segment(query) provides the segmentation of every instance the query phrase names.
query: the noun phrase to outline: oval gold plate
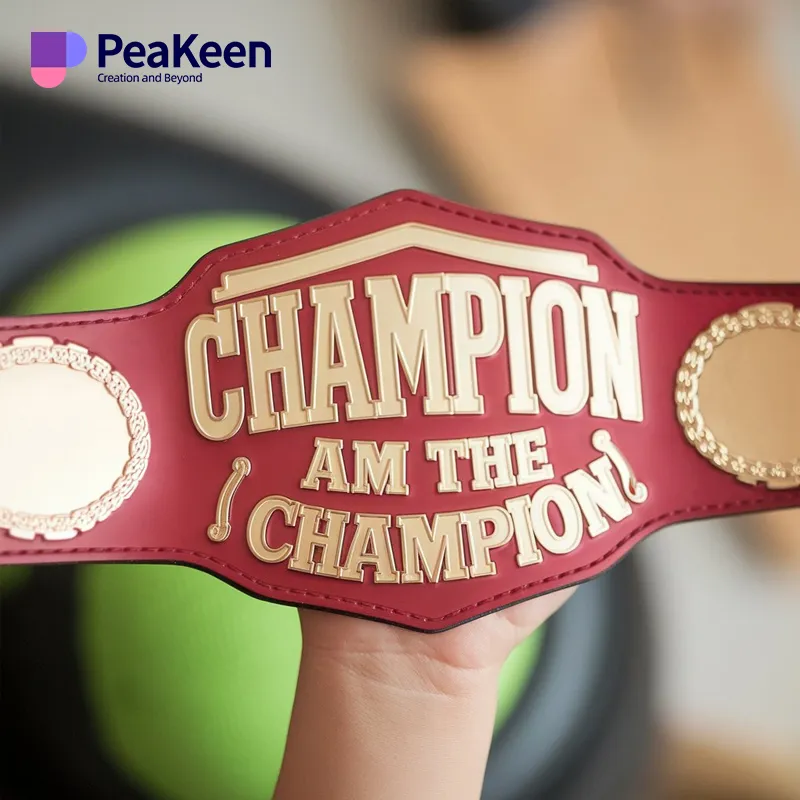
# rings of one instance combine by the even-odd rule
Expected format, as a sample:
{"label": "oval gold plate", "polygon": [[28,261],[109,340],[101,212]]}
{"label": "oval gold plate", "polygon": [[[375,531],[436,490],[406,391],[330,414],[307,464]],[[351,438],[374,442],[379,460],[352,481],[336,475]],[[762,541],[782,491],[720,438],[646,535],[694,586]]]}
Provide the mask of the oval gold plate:
{"label": "oval gold plate", "polygon": [[800,486],[800,457],[789,460],[768,460],[736,453],[716,436],[705,418],[700,401],[700,380],[710,360],[722,345],[746,333],[762,330],[776,330],[800,333],[800,311],[789,304],[763,304],[745,307],[735,314],[724,315],[715,319],[707,329],[697,336],[685,356],[677,376],[675,398],[679,420],[686,436],[699,453],[721,470],[736,477],[741,481],[753,485],[761,483],[774,490],[788,489]]}

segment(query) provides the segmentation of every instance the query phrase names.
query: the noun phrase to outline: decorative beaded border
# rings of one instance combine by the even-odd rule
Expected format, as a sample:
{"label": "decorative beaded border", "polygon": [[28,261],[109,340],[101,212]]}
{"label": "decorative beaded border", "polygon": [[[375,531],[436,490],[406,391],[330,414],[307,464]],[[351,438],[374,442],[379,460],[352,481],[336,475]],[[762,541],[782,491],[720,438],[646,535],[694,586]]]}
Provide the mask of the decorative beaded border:
{"label": "decorative beaded border", "polygon": [[684,357],[682,365],[677,374],[675,398],[678,416],[686,437],[699,453],[720,469],[736,477],[741,481],[753,485],[764,483],[769,489],[778,490],[800,486],[800,457],[791,461],[775,462],[755,460],[730,452],[727,446],[718,440],[707,426],[700,409],[699,394],[699,380],[706,363],[721,344],[746,332],[761,329],[780,329],[800,333],[800,309],[796,309],[790,304],[775,304],[749,305],[733,315],[724,315],[714,320],[707,330],[698,335]]}
{"label": "decorative beaded border", "polygon": [[150,456],[151,440],[147,419],[138,397],[124,377],[100,357],[90,354],[86,348],[72,343],[57,344],[47,337],[24,337],[13,340],[10,345],[0,346],[0,371],[22,366],[38,364],[51,364],[67,367],[83,373],[100,383],[116,401],[126,420],[130,438],[129,457],[120,475],[103,495],[86,506],[67,512],[55,514],[33,514],[0,507],[0,528],[19,538],[32,539],[36,533],[47,539],[59,540],[71,538],[94,527],[97,523],[105,520],[132,495],[145,473]]}

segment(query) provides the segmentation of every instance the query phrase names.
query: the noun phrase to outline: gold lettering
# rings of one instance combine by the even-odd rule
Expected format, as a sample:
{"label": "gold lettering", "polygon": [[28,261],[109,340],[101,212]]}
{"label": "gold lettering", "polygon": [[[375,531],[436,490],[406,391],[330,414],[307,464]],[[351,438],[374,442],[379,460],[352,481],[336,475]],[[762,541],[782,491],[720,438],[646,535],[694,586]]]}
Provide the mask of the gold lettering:
{"label": "gold lettering", "polygon": [[273,514],[277,511],[282,513],[287,525],[294,527],[296,523],[300,504],[285,497],[277,496],[271,496],[263,499],[255,506],[249,518],[247,528],[247,542],[250,550],[256,558],[267,563],[278,563],[285,560],[291,555],[293,547],[288,543],[283,543],[277,548],[270,547],[268,540],[268,525]]}
{"label": "gold lettering", "polygon": [[531,517],[531,498],[525,495],[520,497],[510,499],[505,502],[505,506],[512,518],[515,539],[517,543],[517,550],[516,563],[521,567],[541,563],[543,559],[541,551],[537,545],[533,529]]}
{"label": "gold lettering", "polygon": [[[512,438],[511,434],[471,438],[467,440],[470,449],[473,474],[473,479],[470,485],[473,490],[482,490],[508,487],[516,485],[516,480],[513,474],[513,466],[511,456],[511,448]],[[490,476],[492,467],[495,471],[495,477]]]}
{"label": "gold lettering", "polygon": [[444,288],[442,275],[414,275],[411,280],[408,305],[406,305],[396,276],[365,278],[365,293],[371,300],[376,362],[380,400],[375,404],[380,417],[405,417],[407,412],[406,402],[401,393],[400,376],[401,368],[412,393],[417,393],[424,361],[425,369],[426,395],[423,404],[424,414],[453,414],[452,401],[448,394],[443,316],[441,300]]}
{"label": "gold lettering", "polygon": [[511,516],[505,508],[497,507],[487,507],[461,513],[461,521],[465,525],[471,557],[470,576],[475,577],[491,576],[497,574],[497,568],[490,555],[490,551],[507,544],[513,535],[513,526]]}
{"label": "gold lettering", "polygon": [[354,481],[351,488],[353,493],[368,494],[371,490],[376,494],[408,495],[410,491],[406,478],[406,456],[409,449],[409,442],[385,442],[380,449],[375,441],[353,441],[353,447],[355,454],[355,468]]}
{"label": "gold lettering", "polygon": [[545,428],[538,428],[532,430],[514,433],[511,436],[515,451],[517,466],[517,484],[524,485],[554,478],[553,466],[548,462],[548,455],[545,447],[546,441]]}
{"label": "gold lettering", "polygon": [[404,569],[402,576],[403,583],[423,583],[423,573],[431,583],[437,583],[441,577],[446,581],[465,579],[469,577],[461,535],[460,514],[456,513],[441,513],[434,516],[432,529],[426,515],[408,515],[398,516],[396,522],[401,534],[401,539]]}
{"label": "gold lettering", "polygon": [[[638,298],[634,295],[612,291],[610,305],[608,293],[602,289],[584,286],[580,292],[586,309],[589,334],[588,338],[592,381],[592,397],[590,403],[590,413],[595,417],[616,418],[639,422],[643,421],[643,405],[636,319],[639,313]],[[612,316],[612,306],[616,321]]]}
{"label": "gold lettering", "polygon": [[[577,291],[568,284],[558,280],[549,280],[538,285],[534,291],[531,304],[531,316],[534,360],[537,391],[542,404],[552,413],[562,415],[574,415],[581,411],[589,399],[589,380],[584,308]],[[559,385],[557,370],[554,311],[557,307],[561,312],[563,335],[559,341],[563,343],[566,388],[562,389]]]}
{"label": "gold lettering", "polygon": [[240,355],[236,318],[232,304],[215,308],[213,315],[205,314],[195,317],[187,328],[185,336],[185,358],[190,409],[193,422],[199,433],[209,440],[220,441],[232,438],[241,428],[245,416],[243,388],[227,389],[222,392],[222,415],[215,414],[211,394],[207,342],[214,340],[218,358]]}
{"label": "gold lettering", "polygon": [[456,458],[466,459],[468,455],[468,444],[466,439],[459,440],[452,440],[426,441],[426,460],[431,461],[437,461],[439,470],[439,481],[436,488],[439,493],[460,492],[463,484],[458,480]]}
{"label": "gold lettering", "polygon": [[613,521],[618,522],[632,514],[632,508],[624,498],[612,473],[612,464],[608,456],[605,455],[588,464],[592,475],[581,469],[567,474],[564,478],[564,483],[573,493],[587,521],[589,534],[594,537],[607,531],[611,525],[601,512],[607,514]]}
{"label": "gold lettering", "polygon": [[[345,527],[350,518],[349,512],[322,509],[318,507],[301,505],[299,511],[299,523],[294,554],[288,566],[292,570],[338,578],[340,574],[339,563],[343,544]],[[316,563],[314,558],[317,548],[322,552],[320,562]],[[324,531],[319,529],[322,521],[325,526]]]}
{"label": "gold lettering", "polygon": [[[553,554],[566,554],[576,549],[581,541],[583,530],[583,521],[577,501],[571,492],[560,484],[549,484],[542,487],[532,496],[531,517],[535,536],[541,546]],[[563,532],[557,532],[550,518],[550,505],[555,506],[563,522]]]}
{"label": "gold lettering", "polygon": [[[238,312],[243,323],[251,401],[251,414],[248,419],[248,427],[251,434],[307,424],[305,397],[298,317],[298,312],[302,307],[300,290],[243,301],[238,304]],[[276,413],[271,378],[276,372],[280,377],[283,396],[283,411]],[[268,347],[266,320],[270,313],[275,314],[278,339],[277,346]]]}
{"label": "gold lettering", "polygon": [[507,331],[514,334],[507,336],[511,389],[511,393],[508,397],[508,413],[531,414],[539,414],[539,402],[534,390],[534,382],[531,347],[530,319],[527,300],[531,295],[530,280],[525,277],[517,277],[501,276],[499,280],[500,291],[503,296]]}
{"label": "gold lettering", "polygon": [[379,584],[399,583],[400,575],[396,568],[389,535],[389,527],[391,523],[391,516],[383,515],[355,514],[356,530],[345,563],[340,572],[340,577],[347,580],[364,581],[363,566],[369,564],[375,565],[374,581]]}
{"label": "gold lettering", "polygon": [[310,287],[310,302],[316,309],[314,347],[312,375],[311,405],[307,413],[309,424],[333,423],[338,421],[338,410],[333,397],[333,390],[337,387],[344,387],[347,393],[346,416],[348,420],[371,419],[377,415],[371,396],[351,303],[355,294],[352,281]]}
{"label": "gold lettering", "polygon": [[[494,355],[503,343],[504,332],[501,295],[496,283],[487,276],[478,274],[448,275],[444,276],[446,288],[451,297],[450,309],[455,391],[453,408],[456,414],[484,414],[484,397],[479,393],[477,373],[477,359]],[[473,299],[477,300],[480,308],[480,332],[478,332],[473,305]]]}
{"label": "gold lettering", "polygon": [[305,478],[300,483],[301,488],[313,490],[318,490],[320,486],[320,480],[328,480],[327,490],[346,493],[350,491],[343,458],[343,440],[337,439],[329,439],[317,437],[315,441],[315,452]]}

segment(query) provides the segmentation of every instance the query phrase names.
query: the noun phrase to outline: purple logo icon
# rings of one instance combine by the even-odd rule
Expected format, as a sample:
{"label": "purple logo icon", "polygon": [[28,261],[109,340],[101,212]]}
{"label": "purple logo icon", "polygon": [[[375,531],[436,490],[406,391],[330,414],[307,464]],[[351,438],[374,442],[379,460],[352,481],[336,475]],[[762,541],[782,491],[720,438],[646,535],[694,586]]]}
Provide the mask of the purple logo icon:
{"label": "purple logo icon", "polygon": [[68,68],[75,67],[82,63],[87,54],[87,43],[79,34],[71,32],[31,32],[31,76],[36,84],[44,88],[52,88],[61,84],[65,79]]}

